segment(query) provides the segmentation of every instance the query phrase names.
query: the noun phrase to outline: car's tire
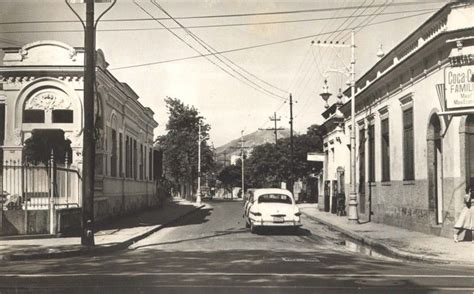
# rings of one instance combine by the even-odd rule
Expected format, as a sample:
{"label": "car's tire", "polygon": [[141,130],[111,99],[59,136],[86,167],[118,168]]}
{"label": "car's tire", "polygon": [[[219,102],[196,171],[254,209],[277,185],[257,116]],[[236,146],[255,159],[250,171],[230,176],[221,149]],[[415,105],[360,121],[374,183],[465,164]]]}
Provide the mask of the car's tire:
{"label": "car's tire", "polygon": [[252,224],[250,224],[250,230],[252,234],[256,234],[257,232],[257,228]]}
{"label": "car's tire", "polygon": [[250,228],[251,227],[248,221],[246,219],[245,224],[246,229],[247,228]]}

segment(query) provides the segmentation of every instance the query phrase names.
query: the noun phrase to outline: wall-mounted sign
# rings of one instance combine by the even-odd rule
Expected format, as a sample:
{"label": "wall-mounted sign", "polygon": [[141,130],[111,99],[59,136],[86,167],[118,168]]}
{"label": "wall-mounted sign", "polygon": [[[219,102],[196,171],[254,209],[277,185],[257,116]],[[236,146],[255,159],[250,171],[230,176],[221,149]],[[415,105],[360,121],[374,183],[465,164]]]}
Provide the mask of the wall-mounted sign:
{"label": "wall-mounted sign", "polygon": [[450,65],[453,67],[463,66],[466,65],[470,65],[474,64],[474,54],[464,54],[466,55],[461,55],[449,57]]}
{"label": "wall-mounted sign", "polygon": [[323,154],[325,153],[309,152],[311,153],[307,153],[307,161],[324,162],[325,155]]}
{"label": "wall-mounted sign", "polygon": [[474,107],[474,65],[468,65],[470,66],[454,67],[450,67],[446,68],[445,73],[445,90],[446,108],[449,109],[459,108]]}

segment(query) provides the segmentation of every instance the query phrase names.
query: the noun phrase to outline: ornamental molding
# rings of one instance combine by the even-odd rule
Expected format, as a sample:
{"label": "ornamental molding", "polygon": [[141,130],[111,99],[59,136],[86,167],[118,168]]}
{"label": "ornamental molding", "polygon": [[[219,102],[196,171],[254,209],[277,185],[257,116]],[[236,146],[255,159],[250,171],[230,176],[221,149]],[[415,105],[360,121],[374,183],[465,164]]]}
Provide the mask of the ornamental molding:
{"label": "ornamental molding", "polygon": [[[23,75],[21,76],[2,76],[0,77],[0,81],[6,84],[21,84],[30,82],[36,80],[36,79],[44,77],[43,75]],[[83,77],[78,75],[63,75],[55,77],[59,80],[67,82],[83,82]]]}
{"label": "ornamental molding", "polygon": [[25,109],[27,110],[34,109],[39,110],[50,111],[56,109],[66,109],[66,110],[71,108],[71,102],[66,95],[57,95],[60,93],[44,92],[32,97],[25,102]]}

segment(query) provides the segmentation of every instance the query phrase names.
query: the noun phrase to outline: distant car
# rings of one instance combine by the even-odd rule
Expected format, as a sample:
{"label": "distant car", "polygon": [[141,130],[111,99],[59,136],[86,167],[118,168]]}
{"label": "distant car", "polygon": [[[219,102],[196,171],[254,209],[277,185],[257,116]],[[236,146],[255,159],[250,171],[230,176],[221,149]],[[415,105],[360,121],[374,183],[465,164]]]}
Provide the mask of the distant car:
{"label": "distant car", "polygon": [[248,205],[244,207],[244,217],[246,222],[246,226],[250,228],[252,233],[254,233],[259,229],[265,227],[286,227],[297,228],[302,225],[300,218],[301,213],[296,205],[292,193],[287,190],[272,188],[268,188],[264,189],[258,189],[254,191],[252,197],[248,200]]}

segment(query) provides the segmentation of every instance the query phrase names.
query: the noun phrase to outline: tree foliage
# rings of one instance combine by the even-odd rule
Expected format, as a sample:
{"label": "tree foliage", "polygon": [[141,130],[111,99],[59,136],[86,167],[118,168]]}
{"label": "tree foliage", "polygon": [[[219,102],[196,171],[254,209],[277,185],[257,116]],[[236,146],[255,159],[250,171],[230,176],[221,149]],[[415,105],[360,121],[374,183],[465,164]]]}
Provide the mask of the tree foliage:
{"label": "tree foliage", "polygon": [[213,157],[213,152],[207,142],[208,135],[210,128],[209,124],[202,123],[203,118],[195,107],[186,105],[178,99],[167,97],[165,101],[169,115],[169,119],[166,126],[167,134],[158,138],[157,142],[159,147],[163,152],[163,163],[164,175],[170,182],[176,186],[183,183],[192,183],[196,180],[198,173],[198,132],[199,124],[201,121],[201,135],[204,139],[201,146],[201,172],[204,173],[211,171],[214,166]]}
{"label": "tree foliage", "polygon": [[241,185],[241,165],[230,165],[225,167],[221,170],[217,176],[217,180],[219,180],[224,188],[230,191],[233,187],[240,187]]}
{"label": "tree foliage", "polygon": [[[268,143],[255,147],[252,152],[246,163],[246,170],[251,186],[256,187],[279,187],[281,182],[289,182],[291,179],[290,138],[278,139],[277,145]],[[294,152],[293,159],[294,173],[293,180],[307,176],[313,169],[315,165],[311,162],[307,161],[307,152],[322,151],[322,141],[317,131],[318,125],[308,127],[308,133],[294,136]]]}
{"label": "tree foliage", "polygon": [[71,163],[72,155],[71,143],[69,140],[65,140],[64,135],[64,131],[60,130],[40,130],[36,129],[32,131],[32,136],[25,141],[25,145],[23,151],[23,155],[25,162],[36,164],[41,163],[47,165],[51,157],[51,152],[53,151],[55,162],[64,164],[66,156],[68,156],[68,162]]}

